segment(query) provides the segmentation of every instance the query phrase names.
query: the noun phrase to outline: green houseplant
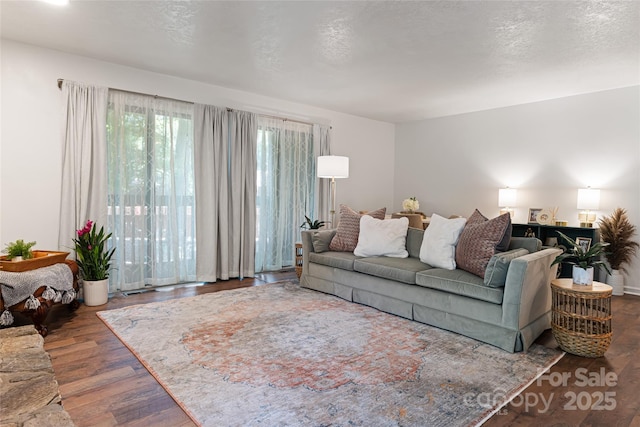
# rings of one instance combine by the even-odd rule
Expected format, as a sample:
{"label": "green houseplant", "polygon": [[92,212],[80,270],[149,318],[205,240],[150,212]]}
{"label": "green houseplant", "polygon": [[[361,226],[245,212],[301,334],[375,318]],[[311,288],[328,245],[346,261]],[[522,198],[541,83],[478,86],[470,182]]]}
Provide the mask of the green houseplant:
{"label": "green houseplant", "polygon": [[565,262],[573,265],[573,277],[574,283],[582,285],[590,285],[593,281],[593,268],[603,266],[607,272],[610,273],[609,267],[600,257],[605,254],[608,243],[604,242],[599,242],[593,245],[587,250],[573,239],[561,232],[557,231],[561,238],[570,246],[567,251],[557,256],[551,265],[553,265]]}
{"label": "green houseplant", "polygon": [[10,260],[14,260],[15,258],[24,259],[29,259],[33,258],[33,253],[31,249],[36,243],[35,241],[31,242],[25,242],[21,239],[20,239],[6,245],[6,248],[2,251],[7,254],[7,255]]}
{"label": "green houseplant", "polygon": [[111,260],[116,248],[106,249],[106,243],[112,234],[105,234],[103,226],[98,231],[95,224],[90,219],[86,224],[84,228],[77,230],[77,238],[73,240],[75,247],[77,263],[83,280],[94,281],[108,279]]}
{"label": "green houseplant", "polygon": [[312,220],[307,216],[305,214],[305,222],[299,226],[301,227],[299,228],[306,229],[310,229],[308,230],[315,229],[319,229],[325,225],[326,223],[325,221],[313,220]]}
{"label": "green houseplant", "polygon": [[614,295],[624,295],[624,276],[620,274],[620,271],[626,271],[626,266],[636,254],[640,246],[640,244],[632,239],[636,232],[636,227],[630,223],[625,209],[618,208],[609,216],[604,217],[599,220],[600,235],[603,241],[609,244],[605,256],[612,270],[606,282],[612,286]]}
{"label": "green houseplant", "polygon": [[112,233],[106,234],[102,226],[98,231],[95,224],[90,219],[83,228],[77,231],[77,237],[72,241],[75,243],[76,259],[83,282],[83,292],[85,305],[92,306],[105,304],[108,300],[108,283],[109,271],[111,267],[111,260],[115,251],[115,248],[108,249],[106,244]]}

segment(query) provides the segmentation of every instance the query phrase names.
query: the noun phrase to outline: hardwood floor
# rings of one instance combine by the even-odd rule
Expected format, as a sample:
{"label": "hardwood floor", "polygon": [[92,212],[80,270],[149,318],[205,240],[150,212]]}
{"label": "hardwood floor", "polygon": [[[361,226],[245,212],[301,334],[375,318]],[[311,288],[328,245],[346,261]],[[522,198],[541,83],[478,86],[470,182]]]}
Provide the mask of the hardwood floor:
{"label": "hardwood floor", "polygon": [[[184,286],[126,296],[120,295],[113,296],[106,306],[92,307],[82,306],[72,313],[62,306],[56,306],[48,316],[49,335],[45,339],[45,349],[50,353],[65,408],[77,426],[193,426],[192,422],[180,408],[131,353],[94,314],[98,311],[243,287],[254,286],[281,280],[296,280],[295,271],[260,276],[254,279],[234,280],[198,286]],[[486,422],[485,426],[629,426],[640,427],[640,400],[637,395],[640,388],[640,324],[637,313],[640,308],[640,297],[627,295],[623,297],[613,297],[613,341],[604,358],[590,359],[567,354],[554,366],[545,378],[530,385],[520,396]],[[550,331],[546,331],[537,341],[543,345],[556,346]],[[604,385],[584,385],[584,378],[589,377],[609,383]],[[563,385],[551,384],[562,375],[570,375]]]}

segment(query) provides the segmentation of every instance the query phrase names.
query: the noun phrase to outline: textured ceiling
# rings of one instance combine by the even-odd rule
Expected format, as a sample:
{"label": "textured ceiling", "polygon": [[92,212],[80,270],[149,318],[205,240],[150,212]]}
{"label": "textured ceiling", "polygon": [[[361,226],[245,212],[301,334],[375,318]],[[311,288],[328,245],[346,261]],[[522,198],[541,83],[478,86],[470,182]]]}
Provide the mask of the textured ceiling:
{"label": "textured ceiling", "polygon": [[148,70],[385,121],[398,122],[462,113],[640,84],[640,3],[635,1],[504,1],[343,2],[281,1],[237,2],[209,1],[72,1],[65,8],[34,1],[5,1],[0,1],[1,37]]}

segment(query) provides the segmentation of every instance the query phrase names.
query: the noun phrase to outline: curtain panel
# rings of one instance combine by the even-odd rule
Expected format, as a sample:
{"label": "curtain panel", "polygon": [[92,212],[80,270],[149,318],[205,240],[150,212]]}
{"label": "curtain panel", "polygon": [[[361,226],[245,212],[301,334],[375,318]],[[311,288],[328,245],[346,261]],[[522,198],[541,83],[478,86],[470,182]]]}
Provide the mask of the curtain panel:
{"label": "curtain panel", "polygon": [[193,104],[118,91],[110,91],[107,126],[108,130],[108,207],[109,229],[113,234],[117,249],[114,256],[117,266],[112,273],[111,284],[122,291],[192,281],[196,280],[195,237],[194,157],[193,134]]}
{"label": "curtain panel", "polygon": [[316,220],[315,196],[316,176],[316,163],[313,138],[312,126],[288,121],[261,117],[258,121],[258,136],[257,159],[258,164],[257,189],[257,211],[256,272],[271,271],[293,266],[295,262],[295,243],[300,241],[300,226],[305,220],[305,215]]}
{"label": "curtain panel", "polygon": [[253,277],[255,272],[256,211],[257,139],[257,118],[255,114],[241,111],[229,111],[230,121],[230,215],[229,237],[230,241],[230,274],[234,277]]}
{"label": "curtain panel", "polygon": [[62,85],[63,119],[63,146],[61,196],[58,244],[60,250],[72,252],[71,258],[76,258],[73,241],[76,236],[76,230],[82,228],[87,220],[92,220],[99,225],[104,225],[106,221],[106,199],[107,181],[106,158],[107,153],[106,132],[106,124],[108,89],[103,87],[92,86],[65,80]]}
{"label": "curtain panel", "polygon": [[195,175],[197,231],[197,279],[208,282],[214,282],[219,279],[226,280],[233,277],[253,277],[255,272],[256,174],[256,136],[257,132],[256,115],[248,112],[233,111],[208,105],[195,104]]}

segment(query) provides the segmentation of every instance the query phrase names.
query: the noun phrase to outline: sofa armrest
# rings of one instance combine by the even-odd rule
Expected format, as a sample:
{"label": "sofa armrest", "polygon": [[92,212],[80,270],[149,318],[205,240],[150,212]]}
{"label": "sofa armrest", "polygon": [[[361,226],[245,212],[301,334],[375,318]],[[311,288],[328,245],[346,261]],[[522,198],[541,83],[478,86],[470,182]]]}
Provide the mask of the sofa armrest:
{"label": "sofa armrest", "polygon": [[543,249],[543,250],[519,257],[511,261],[507,274],[503,300],[503,317],[502,322],[504,326],[515,329],[520,329],[534,321],[549,311],[551,307],[551,292],[550,283],[556,276],[558,265],[550,266],[557,256],[562,253],[561,249],[553,248]]}
{"label": "sofa armrest", "polygon": [[534,237],[511,237],[509,248],[510,250],[513,249],[523,248],[528,250],[531,253],[541,250],[542,242],[538,239]]}

